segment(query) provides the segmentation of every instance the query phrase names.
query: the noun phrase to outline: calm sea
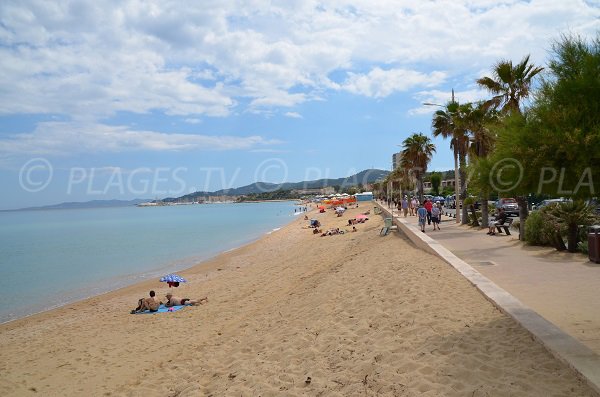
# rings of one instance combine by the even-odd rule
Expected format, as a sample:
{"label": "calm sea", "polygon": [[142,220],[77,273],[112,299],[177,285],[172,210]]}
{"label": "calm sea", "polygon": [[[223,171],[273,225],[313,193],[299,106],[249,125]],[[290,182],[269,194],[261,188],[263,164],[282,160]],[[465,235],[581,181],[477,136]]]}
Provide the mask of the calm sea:
{"label": "calm sea", "polygon": [[189,267],[200,261],[253,240],[293,220],[295,204],[291,202],[270,202],[272,203],[216,204],[140,208],[134,207],[8,212],[0,212],[0,291],[3,303],[0,307],[0,323],[56,307],[128,285]]}

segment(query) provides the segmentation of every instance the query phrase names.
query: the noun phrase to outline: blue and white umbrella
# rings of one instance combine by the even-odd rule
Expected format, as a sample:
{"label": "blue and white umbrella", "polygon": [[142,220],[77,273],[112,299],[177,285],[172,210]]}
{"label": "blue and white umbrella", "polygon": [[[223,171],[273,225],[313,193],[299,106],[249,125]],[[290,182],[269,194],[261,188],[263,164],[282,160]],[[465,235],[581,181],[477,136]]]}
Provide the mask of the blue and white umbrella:
{"label": "blue and white umbrella", "polygon": [[181,282],[186,282],[186,280],[182,277],[178,275],[174,274],[168,274],[168,275],[161,277],[160,280],[162,282],[167,282],[169,285],[169,287],[173,286],[177,287]]}

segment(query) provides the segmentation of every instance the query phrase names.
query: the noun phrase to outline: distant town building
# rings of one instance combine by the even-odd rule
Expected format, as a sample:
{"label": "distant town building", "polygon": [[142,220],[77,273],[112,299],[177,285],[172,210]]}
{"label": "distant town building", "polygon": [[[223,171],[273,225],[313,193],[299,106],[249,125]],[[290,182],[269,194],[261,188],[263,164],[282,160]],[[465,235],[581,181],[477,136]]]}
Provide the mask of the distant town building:
{"label": "distant town building", "polygon": [[358,193],[353,196],[355,196],[357,201],[369,201],[373,200],[373,193],[371,192],[364,192],[362,193]]}
{"label": "distant town building", "polygon": [[293,190],[294,193],[302,195],[313,195],[311,194],[320,195],[327,195],[334,194],[335,192],[335,188],[333,187],[325,187],[323,188],[299,189]]}
{"label": "distant town building", "polygon": [[392,156],[392,170],[394,170],[400,167],[401,164],[402,154],[401,152],[397,152],[399,153],[394,153]]}
{"label": "distant town building", "polygon": [[[454,187],[455,185],[455,181],[456,180],[452,179],[441,180],[440,188],[449,187]],[[432,185],[430,181],[424,181],[423,184],[424,189],[431,189],[432,187]]]}

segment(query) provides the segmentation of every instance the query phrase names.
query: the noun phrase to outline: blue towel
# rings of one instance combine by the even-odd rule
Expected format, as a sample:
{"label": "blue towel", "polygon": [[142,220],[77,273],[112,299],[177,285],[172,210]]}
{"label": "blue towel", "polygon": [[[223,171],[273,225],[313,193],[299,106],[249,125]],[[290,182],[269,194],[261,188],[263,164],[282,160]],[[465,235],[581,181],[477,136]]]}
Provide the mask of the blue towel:
{"label": "blue towel", "polygon": [[143,312],[137,312],[134,314],[154,314],[168,312],[174,312],[180,310],[189,305],[180,305],[169,307],[165,307],[164,305],[160,305],[160,306],[158,310],[159,311],[153,312],[147,310]]}

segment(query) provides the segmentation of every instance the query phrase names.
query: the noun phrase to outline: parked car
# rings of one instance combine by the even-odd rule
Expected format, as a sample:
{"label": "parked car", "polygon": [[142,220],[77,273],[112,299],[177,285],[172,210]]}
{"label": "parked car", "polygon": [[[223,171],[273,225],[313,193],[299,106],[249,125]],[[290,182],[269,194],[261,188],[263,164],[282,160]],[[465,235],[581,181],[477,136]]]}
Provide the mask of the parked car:
{"label": "parked car", "polygon": [[498,209],[503,208],[505,213],[509,216],[518,216],[519,214],[519,207],[516,200],[513,198],[501,198],[495,202],[495,207]]}
{"label": "parked car", "polygon": [[587,201],[588,206],[592,207],[593,212],[597,215],[600,215],[600,199],[598,198],[594,198]]}
{"label": "parked car", "polygon": [[535,209],[539,209],[552,205],[558,204],[561,203],[570,202],[573,200],[562,198],[558,198],[560,199],[548,199],[544,200],[539,204],[535,207]]}
{"label": "parked car", "polygon": [[445,198],[442,196],[434,196],[432,200],[433,202],[438,203],[442,203],[440,204],[445,205]]}
{"label": "parked car", "polygon": [[445,198],[445,202],[444,206],[448,208],[455,208],[455,197],[454,195],[450,195]]}

